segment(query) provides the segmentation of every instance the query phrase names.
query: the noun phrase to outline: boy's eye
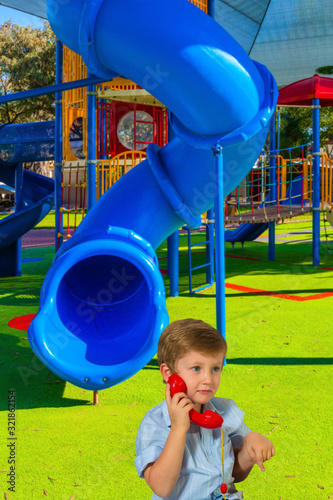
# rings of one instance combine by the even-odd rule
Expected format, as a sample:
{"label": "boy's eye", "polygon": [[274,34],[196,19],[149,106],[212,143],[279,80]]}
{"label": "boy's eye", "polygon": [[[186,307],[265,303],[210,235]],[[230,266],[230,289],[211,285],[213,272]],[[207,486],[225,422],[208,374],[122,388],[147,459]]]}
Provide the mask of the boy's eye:
{"label": "boy's eye", "polygon": [[219,372],[220,371],[220,367],[214,367],[213,370],[215,372]]}
{"label": "boy's eye", "polygon": [[195,372],[198,372],[200,369],[200,367],[198,366],[196,366],[191,369]]}

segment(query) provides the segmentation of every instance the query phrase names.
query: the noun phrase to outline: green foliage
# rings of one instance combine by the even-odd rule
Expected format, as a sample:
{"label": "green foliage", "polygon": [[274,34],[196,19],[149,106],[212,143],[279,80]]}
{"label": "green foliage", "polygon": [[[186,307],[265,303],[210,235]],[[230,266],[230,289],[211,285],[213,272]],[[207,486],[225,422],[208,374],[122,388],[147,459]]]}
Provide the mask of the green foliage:
{"label": "green foliage", "polygon": [[[282,108],[280,118],[280,148],[283,149],[309,143],[312,137],[312,121],[311,109],[307,108]],[[286,158],[290,157],[288,151],[282,151],[281,154]],[[296,149],[292,154],[300,155],[300,150]]]}
{"label": "green foliage", "polygon": [[333,73],[333,66],[324,66],[316,69],[316,73],[317,72],[321,74],[328,75],[332,75]]}
{"label": "green foliage", "polygon": [[[56,38],[50,27],[49,23],[45,21],[42,28],[38,28],[19,26],[9,21],[0,25],[0,95],[4,95],[55,84],[55,56]],[[0,106],[0,123],[16,123],[32,121],[48,120],[54,118],[54,94],[11,103]]]}
{"label": "green foliage", "polygon": [[[312,108],[281,108],[280,131],[280,148],[283,149],[307,144],[312,141]],[[331,154],[332,152],[332,145],[328,144],[333,140],[333,115],[332,108],[328,107],[320,109],[320,126],[321,130],[320,135],[320,145],[326,153]],[[301,149],[295,149],[292,153],[293,157],[301,154]],[[311,151],[311,144],[305,149],[305,154],[312,152]],[[287,158],[289,157],[289,151],[284,151],[280,153]]]}

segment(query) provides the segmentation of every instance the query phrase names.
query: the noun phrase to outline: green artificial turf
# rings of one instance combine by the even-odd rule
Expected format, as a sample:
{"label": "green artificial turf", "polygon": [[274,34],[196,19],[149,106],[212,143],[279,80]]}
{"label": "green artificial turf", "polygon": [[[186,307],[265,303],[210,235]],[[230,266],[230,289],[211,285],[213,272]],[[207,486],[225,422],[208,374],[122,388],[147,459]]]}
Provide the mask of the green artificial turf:
{"label": "green artificial turf", "polygon": [[[44,257],[43,261],[24,264],[21,278],[1,278],[0,283],[0,341],[1,395],[0,499],[7,491],[9,500],[41,499],[70,500],[87,500],[150,499],[151,493],[144,480],[138,478],[134,465],[136,432],[146,411],[163,400],[165,387],[160,376],[156,358],[131,378],[119,385],[99,393],[99,405],[92,405],[92,393],[65,382],[50,372],[33,354],[29,345],[26,332],[9,328],[8,321],[14,317],[37,312],[41,285],[46,272],[52,263],[53,253],[51,248],[23,250],[23,257]],[[331,426],[333,297],[301,302],[226,288],[226,307],[227,337],[229,347],[227,364],[224,368],[218,396],[232,398],[245,412],[247,426],[268,436],[274,443],[277,455],[267,463],[265,474],[255,467],[247,480],[240,485],[246,500],[312,500],[333,498],[333,486],[331,468],[332,439]],[[294,243],[290,239],[276,244],[276,261],[269,262],[267,244],[259,240],[244,247],[226,244],[226,283],[301,297],[333,291],[333,271],[313,268],[311,243]],[[213,286],[195,295],[189,295],[187,256],[180,258],[180,297],[169,297],[169,277],[164,275],[170,321],[186,317],[200,318],[215,325],[215,290]],[[7,407],[8,389],[16,390],[16,492],[12,494],[8,488]],[[283,233],[308,230],[312,223],[305,221],[298,224],[284,224],[276,228]],[[333,256],[327,252],[326,245],[322,245],[321,267],[333,267]],[[204,285],[205,277],[203,270],[194,273],[194,286]],[[187,236],[180,235],[180,254],[187,254]],[[204,253],[194,253],[193,265],[203,264],[205,257]],[[158,257],[166,257],[166,244],[158,250]],[[193,242],[203,241],[204,235],[193,235]],[[204,246],[198,246],[192,252],[204,252]],[[160,267],[166,269],[166,259],[160,259]],[[248,257],[262,260],[246,260],[233,257]],[[307,239],[306,233],[297,239]]]}

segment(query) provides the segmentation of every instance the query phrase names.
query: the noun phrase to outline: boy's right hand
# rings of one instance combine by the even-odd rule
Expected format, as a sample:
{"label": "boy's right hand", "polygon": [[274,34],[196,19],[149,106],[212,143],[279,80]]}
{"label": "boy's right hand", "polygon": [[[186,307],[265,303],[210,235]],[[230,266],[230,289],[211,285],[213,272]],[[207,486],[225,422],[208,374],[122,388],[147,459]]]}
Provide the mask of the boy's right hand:
{"label": "boy's right hand", "polygon": [[171,428],[183,430],[187,432],[190,426],[190,422],[189,413],[194,407],[194,405],[190,399],[188,398],[186,394],[181,392],[177,393],[171,398],[170,390],[170,386],[168,383],[166,384],[165,397],[171,422]]}

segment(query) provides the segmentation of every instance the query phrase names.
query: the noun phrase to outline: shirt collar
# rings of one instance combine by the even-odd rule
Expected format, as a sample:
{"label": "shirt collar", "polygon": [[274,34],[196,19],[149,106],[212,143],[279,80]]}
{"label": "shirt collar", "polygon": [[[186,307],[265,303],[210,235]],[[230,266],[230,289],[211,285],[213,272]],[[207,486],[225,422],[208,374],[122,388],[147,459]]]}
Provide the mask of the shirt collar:
{"label": "shirt collar", "polygon": [[214,411],[220,415],[223,415],[225,412],[223,410],[219,410],[214,404],[214,399],[216,398],[212,398],[209,402],[205,404],[203,408],[203,412],[208,411],[206,410]]}

